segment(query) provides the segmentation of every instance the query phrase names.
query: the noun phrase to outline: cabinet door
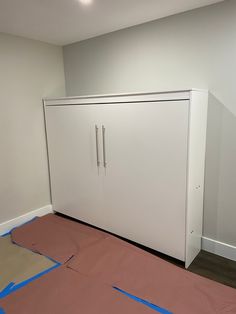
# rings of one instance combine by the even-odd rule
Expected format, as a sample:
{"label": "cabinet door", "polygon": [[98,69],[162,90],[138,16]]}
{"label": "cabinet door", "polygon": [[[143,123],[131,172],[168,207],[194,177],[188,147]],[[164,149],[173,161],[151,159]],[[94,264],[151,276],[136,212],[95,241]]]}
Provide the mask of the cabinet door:
{"label": "cabinet door", "polygon": [[104,105],[100,106],[101,123],[105,126],[105,149],[107,165],[104,169],[103,184],[104,202],[101,213],[103,218],[102,227],[117,234],[181,260],[185,260],[186,196],[187,158],[188,134],[188,121],[189,101],[167,101],[166,102]]}
{"label": "cabinet door", "polygon": [[96,213],[98,212],[101,202],[101,184],[99,174],[99,169],[97,165],[96,136],[95,126],[97,122],[97,107],[92,105],[86,106],[81,106],[76,105],[72,106],[50,106],[46,107],[47,136],[48,140],[50,168],[53,207],[57,211],[82,220],[88,220],[92,217],[97,217]]}

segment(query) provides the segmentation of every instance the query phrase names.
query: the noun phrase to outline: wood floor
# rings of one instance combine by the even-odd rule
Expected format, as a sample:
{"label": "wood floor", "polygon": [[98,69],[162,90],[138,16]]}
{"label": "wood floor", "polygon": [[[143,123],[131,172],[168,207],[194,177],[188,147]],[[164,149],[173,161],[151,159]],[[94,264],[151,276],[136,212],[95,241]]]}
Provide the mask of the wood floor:
{"label": "wood floor", "polygon": [[190,266],[188,270],[192,272],[208,278],[229,286],[236,288],[236,262],[205,251],[201,251],[194,261]]}

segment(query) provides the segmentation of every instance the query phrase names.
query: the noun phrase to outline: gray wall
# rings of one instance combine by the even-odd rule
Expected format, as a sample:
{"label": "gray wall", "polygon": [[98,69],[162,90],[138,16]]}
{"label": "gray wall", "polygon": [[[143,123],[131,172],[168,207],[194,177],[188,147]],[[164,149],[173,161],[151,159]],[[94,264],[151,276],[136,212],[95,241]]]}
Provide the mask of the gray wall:
{"label": "gray wall", "polygon": [[236,246],[236,95],[235,91],[236,55],[236,1],[232,0],[207,7],[191,11],[102,36],[77,43],[64,47],[64,58],[67,96],[87,94],[114,93],[151,91],[190,88],[205,88],[210,90],[210,95],[207,142],[206,171],[205,213],[204,222],[204,236],[231,244]]}
{"label": "gray wall", "polygon": [[49,186],[43,116],[42,97],[64,95],[64,74],[62,48],[39,42],[25,39],[0,33],[0,111],[0,157],[1,161],[0,166],[0,223],[6,221],[43,206],[50,204]]}

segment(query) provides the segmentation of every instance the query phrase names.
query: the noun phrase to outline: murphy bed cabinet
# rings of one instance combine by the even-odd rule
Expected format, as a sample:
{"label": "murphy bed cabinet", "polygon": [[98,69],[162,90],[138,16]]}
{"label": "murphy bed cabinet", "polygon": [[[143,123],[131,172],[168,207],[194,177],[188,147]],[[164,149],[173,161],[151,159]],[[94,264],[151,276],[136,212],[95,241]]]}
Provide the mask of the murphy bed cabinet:
{"label": "murphy bed cabinet", "polygon": [[186,90],[180,91],[141,94],[74,97],[44,100],[53,210],[65,214],[156,250],[183,261],[187,268],[201,249],[203,206],[205,152],[208,92],[201,90]]}

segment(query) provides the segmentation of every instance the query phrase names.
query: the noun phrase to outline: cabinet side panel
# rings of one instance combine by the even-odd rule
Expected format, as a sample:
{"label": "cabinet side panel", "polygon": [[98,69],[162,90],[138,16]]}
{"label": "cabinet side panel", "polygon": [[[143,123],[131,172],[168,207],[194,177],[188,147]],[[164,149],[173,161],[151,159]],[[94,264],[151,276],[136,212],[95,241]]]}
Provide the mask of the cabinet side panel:
{"label": "cabinet side panel", "polygon": [[206,136],[208,93],[205,92],[191,91],[189,126],[189,138],[188,161],[188,176],[187,199],[187,212],[186,235],[186,269],[190,265],[201,249],[202,226],[203,214],[203,203],[204,183],[205,161],[206,140]]}

